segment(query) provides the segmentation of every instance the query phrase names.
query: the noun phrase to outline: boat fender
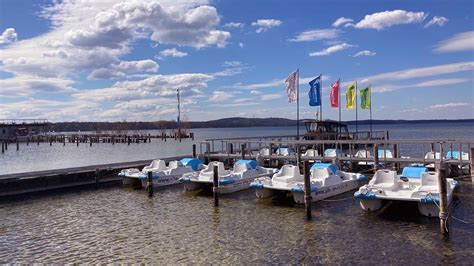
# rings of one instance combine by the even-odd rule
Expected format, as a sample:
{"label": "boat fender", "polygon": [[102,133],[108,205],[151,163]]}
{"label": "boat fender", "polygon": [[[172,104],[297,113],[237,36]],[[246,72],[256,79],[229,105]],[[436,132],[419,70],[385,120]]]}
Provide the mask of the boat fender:
{"label": "boat fender", "polygon": [[428,196],[421,198],[420,197],[420,202],[423,203],[429,203],[427,204],[432,203],[430,204],[434,203],[438,205],[439,205],[439,198],[438,196],[434,196],[428,195]]}
{"label": "boat fender", "polygon": [[374,194],[371,192],[364,192],[356,191],[354,194],[355,197],[361,199],[368,200],[372,200],[376,199],[375,194]]}
{"label": "boat fender", "polygon": [[178,179],[180,180],[177,180],[181,183],[190,183],[191,181],[189,177],[184,177],[184,176]]}
{"label": "boat fender", "polygon": [[366,181],[366,177],[363,175],[359,175],[358,177],[358,181],[361,182],[365,182]]}
{"label": "boat fender", "polygon": [[219,185],[227,185],[235,183],[235,180],[231,179],[220,179],[219,181]]}
{"label": "boat fender", "polygon": [[264,187],[264,185],[260,183],[256,182],[252,182],[250,185],[250,188],[259,189],[263,189]]}

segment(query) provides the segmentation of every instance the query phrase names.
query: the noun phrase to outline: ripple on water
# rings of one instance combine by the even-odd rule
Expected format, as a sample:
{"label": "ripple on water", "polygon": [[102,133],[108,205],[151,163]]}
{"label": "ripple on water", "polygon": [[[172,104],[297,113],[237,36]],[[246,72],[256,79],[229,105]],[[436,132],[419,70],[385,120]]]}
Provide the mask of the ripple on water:
{"label": "ripple on water", "polygon": [[[156,191],[153,198],[149,198],[141,191],[122,188],[108,188],[29,197],[0,202],[0,262],[45,262],[122,263],[126,262],[143,263],[251,263],[354,263],[423,264],[428,261],[436,264],[445,263],[465,263],[474,257],[472,226],[453,221],[451,240],[443,241],[439,236],[437,219],[419,217],[415,206],[390,205],[381,213],[363,213],[355,199],[337,202],[316,202],[313,207],[314,220],[310,222],[305,221],[304,209],[299,206],[278,202],[256,200],[252,190],[220,197],[220,208],[212,208],[212,197],[205,193],[182,193],[180,185]],[[454,215],[472,221],[473,196],[471,182],[462,182],[457,198]],[[351,191],[339,198],[350,197]]]}

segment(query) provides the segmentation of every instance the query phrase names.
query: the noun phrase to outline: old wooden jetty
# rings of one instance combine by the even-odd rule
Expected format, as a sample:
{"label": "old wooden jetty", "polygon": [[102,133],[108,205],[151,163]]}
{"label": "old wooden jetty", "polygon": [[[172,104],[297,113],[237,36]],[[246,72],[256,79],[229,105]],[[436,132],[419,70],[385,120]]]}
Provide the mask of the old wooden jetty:
{"label": "old wooden jetty", "polygon": [[[117,173],[124,168],[141,168],[149,164],[151,160],[139,160],[141,161],[124,162],[120,163],[104,164],[70,168],[31,172],[0,175],[0,197],[15,195],[33,192],[52,190],[63,188],[90,185],[98,186],[103,183],[117,182],[121,182],[121,178],[117,176]],[[180,159],[188,156],[184,156],[165,158],[162,160],[168,161]]]}
{"label": "old wooden jetty", "polygon": [[[266,137],[230,138],[210,139],[199,142],[199,157],[206,162],[216,160],[230,162],[236,159],[254,159],[263,164],[268,163],[274,166],[279,166],[286,162],[297,163],[308,160],[313,161],[332,162],[337,164],[343,169],[355,171],[364,163],[373,166],[373,171],[382,168],[400,169],[405,165],[416,163],[425,165],[439,163],[442,158],[450,170],[450,176],[460,175],[461,169],[472,168],[474,140],[396,140],[382,139],[360,140],[310,140],[300,139],[296,136],[265,136]],[[462,156],[454,157],[455,152],[464,152],[469,154],[469,160]],[[326,149],[336,149],[341,152],[335,152],[333,156],[329,156],[325,153]],[[317,155],[308,156],[303,154],[310,149],[317,150]],[[357,151],[366,151],[373,155],[362,157],[357,155]],[[432,157],[426,156],[429,151],[436,155]],[[280,152],[287,148],[287,152]],[[262,152],[264,148],[267,152]]]}

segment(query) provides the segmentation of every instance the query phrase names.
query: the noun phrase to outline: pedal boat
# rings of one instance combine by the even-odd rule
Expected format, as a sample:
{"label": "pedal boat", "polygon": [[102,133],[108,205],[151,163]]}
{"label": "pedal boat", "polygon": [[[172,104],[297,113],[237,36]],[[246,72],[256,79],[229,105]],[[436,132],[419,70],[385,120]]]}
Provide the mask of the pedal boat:
{"label": "pedal boat", "polygon": [[[405,167],[401,175],[397,175],[397,171],[385,170],[378,170],[368,184],[361,187],[353,196],[360,199],[360,205],[363,210],[370,211],[376,211],[383,207],[386,202],[391,201],[411,201],[418,202],[418,210],[422,215],[430,217],[439,217],[439,199],[438,176],[436,172],[427,172],[427,167]],[[450,178],[447,178],[447,196],[448,206],[452,199],[454,189],[458,186],[458,182]]]}
{"label": "pedal boat", "polygon": [[165,160],[153,160],[149,165],[144,167],[141,171],[137,168],[123,169],[118,175],[122,177],[123,183],[125,185],[130,185],[146,187],[148,175],[148,172],[152,172],[152,183],[154,187],[166,186],[178,183],[179,178],[185,174],[195,172],[201,170],[204,166],[200,160],[193,158],[185,158],[179,161],[174,160],[169,162],[167,167]]}
{"label": "pedal boat", "polygon": [[[310,180],[311,194],[313,202],[337,195],[355,189],[365,180],[365,176],[357,173],[352,173],[339,171],[338,166],[334,164],[320,163],[315,163],[310,169],[311,173]],[[282,193],[290,193],[296,203],[304,203],[304,177],[300,172],[299,167],[292,165],[284,165],[279,172],[274,174],[271,178],[267,177],[257,178],[250,186],[255,189],[257,198],[263,199],[275,196]]]}
{"label": "pedal boat", "polygon": [[178,180],[184,184],[184,191],[190,191],[202,189],[206,186],[213,186],[214,170],[214,166],[218,166],[218,182],[219,192],[223,194],[232,193],[249,188],[249,184],[256,178],[266,176],[270,176],[276,172],[276,170],[272,168],[266,168],[258,166],[256,160],[239,160],[234,163],[232,170],[226,170],[223,163],[215,161],[209,163],[207,167],[198,172],[185,174]]}

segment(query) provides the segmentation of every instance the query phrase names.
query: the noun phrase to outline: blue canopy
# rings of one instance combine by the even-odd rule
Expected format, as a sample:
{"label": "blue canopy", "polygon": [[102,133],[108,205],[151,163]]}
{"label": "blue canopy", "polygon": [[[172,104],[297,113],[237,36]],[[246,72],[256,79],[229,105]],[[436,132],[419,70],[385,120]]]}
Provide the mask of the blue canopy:
{"label": "blue canopy", "polygon": [[427,168],[425,167],[404,167],[402,173],[402,177],[415,178],[421,178],[421,174],[427,172]]}
{"label": "blue canopy", "polygon": [[458,151],[448,151],[446,155],[446,158],[449,159],[453,158],[454,159],[459,159],[460,157],[460,152]]}
{"label": "blue canopy", "polygon": [[236,164],[246,164],[250,166],[252,170],[257,168],[257,162],[254,160],[239,160],[234,163]]}
{"label": "blue canopy", "polygon": [[329,169],[334,173],[339,170],[338,166],[334,164],[326,163],[314,163],[310,169],[311,172],[314,169]]}
{"label": "blue canopy", "polygon": [[199,165],[203,164],[202,163],[200,160],[193,158],[184,158],[180,160],[181,163],[186,166],[191,166],[192,169],[196,171],[198,170]]}

